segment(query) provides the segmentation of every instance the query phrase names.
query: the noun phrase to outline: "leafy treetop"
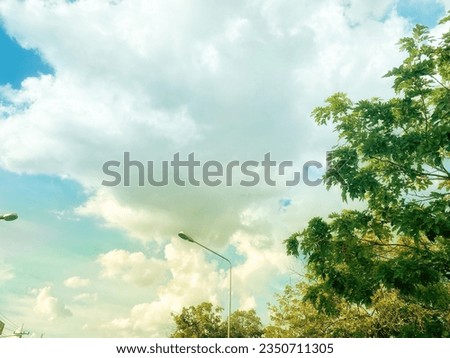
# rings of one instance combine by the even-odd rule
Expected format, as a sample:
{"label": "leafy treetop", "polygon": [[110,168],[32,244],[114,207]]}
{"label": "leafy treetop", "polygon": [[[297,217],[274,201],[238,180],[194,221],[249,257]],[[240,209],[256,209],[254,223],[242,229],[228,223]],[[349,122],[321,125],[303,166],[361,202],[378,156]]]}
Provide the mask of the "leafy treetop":
{"label": "leafy treetop", "polygon": [[[339,315],[342,311],[339,305],[340,300],[371,310],[378,294],[384,290],[401,300],[434,312],[435,325],[430,335],[444,334],[442,312],[449,312],[450,306],[449,280],[450,276],[450,84],[450,32],[446,32],[438,39],[431,38],[427,26],[416,25],[411,36],[400,40],[400,49],[408,54],[401,65],[388,72],[385,77],[393,78],[394,97],[387,100],[375,98],[353,102],[343,93],[336,93],[326,100],[326,105],[315,109],[312,114],[319,125],[332,123],[338,132],[340,141],[334,148],[330,159],[331,165],[325,177],[327,187],[340,186],[343,200],[360,200],[367,204],[365,210],[347,210],[331,214],[327,220],[317,216],[310,220],[306,229],[290,236],[285,242],[288,255],[306,256],[309,284],[303,291],[305,300],[311,302],[316,309],[330,315]],[[441,23],[450,22],[449,15]]]}

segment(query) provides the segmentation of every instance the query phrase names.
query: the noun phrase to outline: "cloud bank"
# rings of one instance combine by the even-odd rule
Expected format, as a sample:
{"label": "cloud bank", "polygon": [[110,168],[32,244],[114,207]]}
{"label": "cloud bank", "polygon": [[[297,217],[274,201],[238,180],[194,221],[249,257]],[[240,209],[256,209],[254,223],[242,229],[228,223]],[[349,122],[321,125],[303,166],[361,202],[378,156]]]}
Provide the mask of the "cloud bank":
{"label": "cloud bank", "polygon": [[[86,191],[88,199],[73,210],[83,220],[95,219],[100,226],[120,231],[131,240],[142,245],[142,251],[131,251],[120,246],[91,259],[97,271],[67,279],[64,284],[69,290],[113,284],[149,291],[148,298],[127,298],[125,314],[117,315],[112,308],[100,317],[79,318],[93,335],[166,336],[170,330],[170,315],[185,306],[207,300],[224,306],[227,289],[227,266],[175,237],[183,229],[204,244],[232,255],[235,262],[234,308],[263,308],[274,292],[288,282],[293,262],[285,256],[282,241],[289,233],[302,227],[312,215],[324,215],[342,206],[337,191],[326,192],[322,187],[259,186],[251,189],[236,186],[215,188],[169,185],[165,187],[138,186],[106,188],[100,184],[104,178],[101,165],[108,160],[120,160],[126,150],[137,160],[169,161],[177,151],[184,158],[193,151],[201,161],[258,160],[269,151],[275,159],[302,163],[307,160],[325,161],[325,153],[336,141],[332,128],[317,128],[310,117],[311,110],[335,91],[346,91],[354,98],[392,95],[389,82],[380,77],[401,60],[396,44],[412,26],[395,12],[395,1],[297,1],[263,0],[215,2],[174,0],[164,1],[23,1],[5,0],[0,5],[0,16],[6,29],[24,48],[35,49],[54,70],[54,75],[26,78],[18,91],[6,86],[1,87],[0,126],[0,168],[17,173],[56,176],[75,181]],[[35,310],[50,319],[69,316],[72,312],[44,287],[38,291]],[[77,304],[89,302],[107,307],[107,296],[96,292],[77,293],[73,298]]]}

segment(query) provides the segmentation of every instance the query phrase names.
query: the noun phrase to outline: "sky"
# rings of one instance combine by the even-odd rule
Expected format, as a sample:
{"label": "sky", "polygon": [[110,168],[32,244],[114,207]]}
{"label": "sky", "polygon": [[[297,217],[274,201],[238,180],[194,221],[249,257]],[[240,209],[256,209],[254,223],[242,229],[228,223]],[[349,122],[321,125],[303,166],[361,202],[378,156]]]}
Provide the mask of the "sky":
{"label": "sky", "polygon": [[[279,0],[217,1],[182,0],[124,1],[3,0],[0,5],[0,213],[17,212],[20,219],[10,222],[0,221],[0,320],[6,323],[5,336],[24,324],[31,336],[60,337],[166,337],[174,327],[170,316],[185,307],[207,301],[227,308],[228,266],[222,259],[176,236],[180,230],[233,261],[232,309],[255,309],[265,322],[269,321],[267,305],[287,285],[302,279],[303,262],[286,256],[283,241],[293,232],[303,229],[311,217],[327,215],[348,206],[359,207],[361,203],[342,203],[338,189],[327,190],[322,186],[308,186],[304,180],[290,187],[279,176],[273,187],[262,180],[253,187],[238,185],[242,176],[234,170],[231,185],[177,185],[171,175],[167,186],[139,185],[136,166],[132,168],[130,185],[103,186],[111,177],[104,172],[104,162],[117,161],[124,165],[124,153],[129,153],[131,159],[160,168],[163,161],[172,161],[176,152],[183,161],[193,152],[198,162],[217,161],[225,167],[231,161],[262,161],[267,152],[276,162],[292,161],[298,169],[310,160],[325,164],[326,153],[338,142],[333,128],[315,125],[310,113],[335,91],[346,92],[354,100],[373,97],[388,98],[393,95],[390,80],[381,77],[391,68],[400,64],[404,55],[398,51],[397,40],[409,34],[415,23],[425,24],[437,35],[444,29],[436,23],[450,8],[449,0],[385,0],[374,2],[358,0],[287,1]],[[319,178],[324,169],[310,170],[311,178]]]}

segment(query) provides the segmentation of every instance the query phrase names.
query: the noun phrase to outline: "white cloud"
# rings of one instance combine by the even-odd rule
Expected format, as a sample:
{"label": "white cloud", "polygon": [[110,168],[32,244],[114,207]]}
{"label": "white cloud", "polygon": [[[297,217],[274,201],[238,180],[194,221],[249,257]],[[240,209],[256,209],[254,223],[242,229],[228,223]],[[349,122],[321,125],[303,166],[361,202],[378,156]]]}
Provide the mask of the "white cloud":
{"label": "white cloud", "polygon": [[114,250],[99,256],[98,260],[102,267],[102,277],[111,279],[112,278],[120,278],[124,281],[130,283],[140,286],[152,286],[162,282],[168,274],[166,267],[166,263],[164,261],[152,258],[148,259],[142,252],[137,252],[131,253],[124,250]]}
{"label": "white cloud", "polygon": [[[206,2],[173,0],[161,1],[124,1],[113,4],[109,1],[25,1],[5,0],[0,3],[0,17],[5,28],[23,47],[36,49],[55,70],[55,74],[26,79],[17,91],[6,85],[0,89],[0,96],[5,99],[0,106],[0,168],[20,173],[39,173],[69,178],[81,184],[89,198],[75,210],[82,219],[95,217],[102,226],[121,230],[129,237],[143,244],[146,250],[111,249],[97,258],[101,268],[101,282],[128,284],[135,290],[154,288],[149,298],[128,297],[119,303],[129,309],[129,315],[116,313],[117,301],[101,319],[110,334],[162,336],[171,329],[170,313],[206,300],[225,306],[227,283],[227,267],[197,247],[172,239],[180,229],[221,252],[236,250],[238,262],[235,268],[234,304],[242,308],[261,307],[269,300],[275,287],[284,285],[290,267],[296,264],[285,256],[282,240],[305,224],[310,217],[339,209],[341,204],[338,190],[327,192],[322,188],[271,186],[261,185],[255,188],[229,187],[179,187],[172,184],[166,187],[102,187],[102,164],[109,160],[122,160],[123,152],[129,151],[134,160],[170,160],[177,151],[183,159],[193,151],[199,160],[262,160],[265,153],[271,152],[276,160],[322,160],[336,139],[330,128],[317,128],[309,116],[311,110],[335,91],[346,91],[353,97],[391,96],[390,81],[379,78],[402,59],[396,44],[411,25],[391,10],[395,0],[372,2],[357,0],[292,1],[272,0]],[[71,312],[45,287],[37,291],[36,311],[49,318],[67,316]],[[107,306],[108,299],[99,293],[83,293],[73,298],[77,302],[93,302]],[[65,282],[67,287],[84,287],[86,278],[72,277]],[[292,205],[279,211],[279,200],[292,199]],[[0,281],[12,278],[10,271],[0,270]],[[94,319],[84,327],[96,325]],[[156,246],[154,253],[147,248]],[[94,275],[88,279],[94,284]]]}
{"label": "white cloud", "polygon": [[[5,1],[0,7],[0,13],[8,30],[24,46],[35,47],[56,70],[55,76],[27,79],[20,90],[4,89],[5,94],[13,103],[9,118],[0,123],[1,166],[13,171],[54,174],[76,179],[94,195],[78,210],[78,214],[99,216],[107,226],[123,229],[129,236],[145,242],[156,240],[161,243],[182,229],[224,244],[241,228],[239,214],[247,207],[271,200],[274,206],[286,193],[286,188],[262,186],[253,190],[236,187],[200,188],[168,186],[163,188],[144,187],[101,188],[103,162],[113,159],[121,160],[123,151],[129,151],[136,160],[170,160],[177,151],[184,157],[193,150],[201,160],[261,159],[270,150],[279,160],[298,159],[300,154],[316,160],[316,154],[330,148],[335,137],[315,128],[307,117],[313,106],[334,90],[347,90],[361,95],[387,92],[388,84],[378,78],[394,63],[395,56],[379,56],[381,52],[396,53],[396,42],[405,30],[404,23],[394,16],[383,23],[375,20],[389,7],[390,1],[363,6],[361,2],[296,2],[271,0],[219,5],[175,1],[153,2],[142,1],[122,2],[112,6],[108,1],[67,3],[59,0],[50,6],[34,1]],[[360,24],[354,28],[347,14],[354,10]]]}
{"label": "white cloud", "polygon": [[14,275],[13,270],[11,266],[7,265],[0,261],[0,285],[1,285],[5,282],[13,279],[14,277]]}
{"label": "white cloud", "polygon": [[226,25],[225,35],[227,39],[231,42],[239,41],[239,40],[243,39],[245,35],[249,30],[251,28],[251,24],[249,20],[244,18],[239,17],[229,21]]}
{"label": "white cloud", "polygon": [[200,48],[200,52],[201,64],[205,66],[206,69],[213,73],[215,73],[219,70],[220,62],[220,57],[218,52],[214,46],[209,45]]}
{"label": "white cloud", "polygon": [[[128,336],[148,336],[157,337],[168,336],[173,325],[172,322],[171,313],[177,313],[185,306],[194,305],[207,301],[224,306],[224,301],[227,297],[227,271],[217,269],[217,262],[206,260],[204,251],[198,249],[180,240],[176,240],[165,246],[165,260],[167,267],[170,271],[170,279],[157,289],[155,299],[151,302],[136,304],[131,308],[128,317],[117,318],[103,325],[104,329],[113,335]],[[136,253],[139,257],[143,256]]]}
{"label": "white cloud", "polygon": [[296,264],[295,259],[286,257],[285,248],[278,235],[268,236],[261,234],[254,235],[241,231],[235,234],[231,241],[237,252],[245,258],[244,262],[233,269],[234,294],[240,309],[257,308],[261,311],[266,310],[265,306],[261,307],[261,302],[259,302],[259,297],[267,297],[271,299],[271,293],[276,292],[288,282],[285,277]]}
{"label": "white cloud", "polygon": [[396,2],[395,0],[383,0],[369,3],[364,0],[346,0],[341,2],[346,5],[345,10],[346,15],[349,17],[352,22],[358,23],[361,21],[365,21],[368,19],[379,20],[388,15],[393,8]]}
{"label": "white cloud", "polygon": [[78,295],[77,294],[74,298],[74,301],[83,302],[94,302],[98,300],[98,294],[96,293],[82,293]]}
{"label": "white cloud", "polygon": [[[101,326],[113,336],[148,336],[157,337],[168,336],[173,328],[171,313],[179,313],[184,306],[196,305],[205,301],[227,308],[228,302],[229,276],[228,265],[221,259],[196,246],[177,239],[165,247],[165,263],[171,274],[170,279],[157,289],[155,298],[152,302],[138,303],[131,308],[128,316],[113,319]],[[241,264],[233,263],[232,310],[258,308],[265,311],[266,302],[259,302],[259,297],[269,297],[273,290],[280,285],[278,281],[282,274],[287,272],[293,260],[286,259],[281,243],[260,235],[254,236],[240,232],[233,237],[232,244],[236,247],[239,254],[245,257],[245,262]],[[144,255],[140,253],[134,253],[142,263]],[[124,252],[119,255],[127,257]],[[110,276],[117,277],[117,273]],[[134,263],[133,267],[139,267]]]}
{"label": "white cloud", "polygon": [[173,230],[174,224],[171,215],[165,210],[154,207],[139,208],[128,204],[122,204],[111,192],[101,189],[86,203],[75,211],[80,215],[101,217],[108,227],[123,229],[129,237],[137,239],[143,242],[143,243],[154,240],[158,241],[162,234],[166,234]]}
{"label": "white cloud", "polygon": [[85,279],[78,277],[80,276],[75,276],[69,278],[64,281],[64,285],[67,287],[77,289],[75,288],[80,288],[84,287],[89,286],[91,282],[90,281],[89,279]]}
{"label": "white cloud", "polygon": [[38,314],[46,318],[50,321],[60,318],[68,317],[72,316],[72,312],[57,298],[51,295],[51,288],[52,287],[49,286],[39,289],[33,291],[37,295],[35,300],[34,311]]}

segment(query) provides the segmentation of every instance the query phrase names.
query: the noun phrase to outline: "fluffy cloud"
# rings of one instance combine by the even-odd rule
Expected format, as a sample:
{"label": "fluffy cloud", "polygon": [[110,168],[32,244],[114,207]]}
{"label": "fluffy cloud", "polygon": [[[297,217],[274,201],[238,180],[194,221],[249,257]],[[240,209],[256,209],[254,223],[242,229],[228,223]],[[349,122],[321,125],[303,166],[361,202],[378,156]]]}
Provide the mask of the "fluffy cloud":
{"label": "fluffy cloud", "polygon": [[57,318],[61,318],[68,317],[72,316],[72,312],[57,298],[51,295],[51,288],[52,287],[48,286],[43,288],[35,290],[36,296],[34,308],[34,312],[46,318],[51,321]]}
{"label": "fluffy cloud", "polygon": [[256,300],[260,297],[269,297],[271,293],[277,290],[280,280],[295,264],[294,260],[287,258],[285,253],[285,249],[280,241],[275,238],[262,235],[250,235],[244,232],[237,232],[233,237],[231,241],[237,252],[245,258],[244,262],[233,270],[235,293],[239,301],[241,308],[249,308],[249,304],[254,304],[251,308],[256,308]]}
{"label": "fluffy cloud", "polygon": [[166,269],[166,264],[164,261],[152,258],[148,259],[142,252],[137,252],[131,253],[124,250],[114,250],[99,256],[98,260],[102,267],[102,277],[107,278],[119,278],[126,282],[135,284],[139,286],[151,286],[160,283],[164,280],[168,273]]}
{"label": "fluffy cloud", "polygon": [[94,302],[98,300],[98,294],[96,293],[82,293],[74,297],[74,301],[83,302]]}
{"label": "fluffy cloud", "polygon": [[[195,305],[207,301],[224,306],[226,302],[228,285],[228,273],[226,269],[218,269],[218,262],[206,260],[204,252],[180,240],[176,240],[166,246],[164,251],[166,267],[170,272],[170,279],[157,289],[155,299],[151,302],[138,303],[131,308],[128,316],[116,319],[104,324],[103,328],[113,335],[134,336],[151,336],[155,337],[168,336],[172,327],[171,313],[180,312],[183,306]],[[142,253],[135,253],[137,260],[143,262]]]}
{"label": "fluffy cloud", "polygon": [[[78,213],[98,216],[109,226],[121,228],[131,236],[144,241],[164,240],[182,229],[224,244],[240,227],[239,214],[249,205],[271,200],[274,206],[286,192],[286,188],[261,186],[252,190],[237,187],[201,188],[169,186],[163,188],[133,187],[102,188],[102,164],[109,159],[121,160],[124,151],[129,151],[134,159],[159,161],[171,159],[174,153],[180,152],[182,158],[193,150],[201,160],[261,159],[270,150],[278,160],[321,159],[334,140],[332,135],[314,131],[308,117],[313,104],[322,102],[325,93],[344,88],[360,95],[382,93],[388,87],[379,78],[396,59],[391,56],[377,56],[381,52],[396,53],[395,43],[405,30],[407,23],[394,16],[382,22],[376,20],[385,15],[392,2],[362,6],[361,2],[316,2],[262,1],[216,5],[179,1],[151,2],[143,1],[112,3],[107,1],[70,3],[64,2],[8,1],[1,4],[0,11],[7,29],[23,46],[36,48],[55,69],[55,75],[27,79],[20,90],[3,89],[3,96],[8,97],[7,120],[1,122],[2,167],[18,172],[54,174],[75,179],[95,193]],[[356,72],[359,79],[353,86],[347,82]],[[355,20],[364,21],[354,27]]]}
{"label": "fluffy cloud", "polygon": [[[156,296],[153,301],[135,304],[130,310],[128,316],[113,319],[103,325],[103,329],[112,335],[129,336],[151,336],[155,337],[168,336],[173,326],[171,314],[180,312],[183,307],[207,301],[226,308],[228,304],[229,275],[228,266],[222,259],[201,249],[194,245],[179,240],[175,240],[165,246],[164,252],[166,269],[170,271],[170,278],[156,290]],[[241,263],[233,263],[232,310],[255,308],[265,310],[265,301],[262,305],[258,298],[270,296],[274,289],[278,289],[280,277],[288,271],[292,262],[285,257],[284,249],[280,243],[263,236],[253,236],[240,231],[232,239],[232,243],[245,261]],[[131,267],[135,270],[147,260],[142,253],[111,252],[116,264],[110,262],[110,266],[114,273],[110,271],[110,276],[117,277],[118,272],[123,268],[125,262],[135,261]],[[129,260],[130,256],[135,256],[134,260]],[[139,270],[133,272],[137,274]]]}
{"label": "fluffy cloud", "polygon": [[[285,256],[282,240],[293,231],[302,227],[312,215],[324,215],[342,206],[337,189],[327,192],[321,187],[293,187],[260,185],[252,188],[233,186],[205,187],[177,186],[172,183],[165,187],[138,187],[136,181],[130,186],[104,187],[100,184],[105,177],[101,166],[108,160],[122,160],[125,151],[141,162],[170,160],[177,151],[184,160],[192,151],[200,161],[261,160],[268,151],[277,160],[292,160],[301,165],[307,160],[322,160],[336,140],[331,128],[317,128],[309,116],[312,109],[335,91],[345,91],[355,98],[391,95],[389,80],[379,78],[402,59],[395,43],[410,29],[410,24],[396,13],[394,0],[371,2],[361,0],[321,1],[268,0],[215,2],[174,0],[162,1],[25,1],[5,0],[0,3],[0,17],[6,29],[23,47],[36,49],[54,69],[54,74],[26,79],[18,90],[7,86],[0,88],[0,168],[19,173],[55,175],[77,181],[86,191],[88,199],[75,210],[81,221],[94,217],[100,225],[120,230],[146,249],[109,248],[96,259],[101,269],[100,283],[130,285],[134,290],[149,289],[147,298],[130,296],[119,304],[130,312],[116,314],[117,302],[101,318],[103,328],[112,335],[161,336],[170,331],[170,314],[186,306],[207,300],[224,306],[227,289],[227,267],[198,248],[174,238],[178,231],[185,230],[206,245],[235,257],[233,300],[236,308],[263,307],[275,290],[287,283],[289,270],[296,264]],[[50,318],[70,315],[70,311],[45,287],[38,291],[35,310]],[[77,295],[74,300],[79,303],[93,302],[106,306],[108,298],[100,292]],[[73,277],[64,282],[69,289],[83,287],[86,279]],[[280,208],[280,200],[288,200],[291,205]],[[91,282],[99,278],[92,272]]]}
{"label": "fluffy cloud", "polygon": [[175,227],[172,216],[166,211],[156,208],[143,208],[125,203],[121,203],[113,194],[101,188],[89,201],[82,206],[76,209],[77,214],[85,216],[99,217],[103,219],[106,226],[121,229],[131,238],[138,239],[144,243],[154,240],[160,242],[163,234],[170,233]]}
{"label": "fluffy cloud", "polygon": [[5,282],[10,280],[14,278],[14,274],[12,268],[8,265],[5,264],[0,261],[0,285]]}
{"label": "fluffy cloud", "polygon": [[75,288],[80,288],[85,287],[90,285],[90,280],[88,279],[84,279],[77,276],[76,276],[68,278],[64,281],[64,285],[67,287],[77,289]]}

